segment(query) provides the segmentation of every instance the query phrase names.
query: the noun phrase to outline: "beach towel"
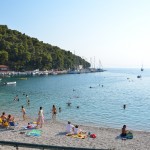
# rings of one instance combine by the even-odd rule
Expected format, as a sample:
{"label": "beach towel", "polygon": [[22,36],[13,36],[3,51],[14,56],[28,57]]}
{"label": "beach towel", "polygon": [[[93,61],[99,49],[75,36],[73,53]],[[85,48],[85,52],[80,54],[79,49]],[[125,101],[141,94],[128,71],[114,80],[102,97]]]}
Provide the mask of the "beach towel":
{"label": "beach towel", "polygon": [[33,125],[32,123],[32,127],[29,128],[26,126],[21,127],[26,130],[36,129],[36,125]]}
{"label": "beach towel", "polygon": [[35,126],[28,128],[26,127],[28,126],[23,126],[22,128],[26,130],[36,129],[36,126]]}
{"label": "beach towel", "polygon": [[37,124],[37,122],[30,122],[30,124]]}
{"label": "beach towel", "polygon": [[123,136],[120,134],[121,139],[133,139],[133,134],[130,132],[129,132],[125,135],[127,136]]}
{"label": "beach towel", "polygon": [[126,136],[127,139],[133,139],[133,134],[130,132],[128,132]]}
{"label": "beach towel", "polygon": [[66,133],[66,136],[70,136],[74,138],[84,139],[88,136],[85,134],[72,134],[68,133],[67,135]]}
{"label": "beach towel", "polygon": [[27,136],[40,136],[41,134],[41,130],[33,129],[33,130],[26,133]]}

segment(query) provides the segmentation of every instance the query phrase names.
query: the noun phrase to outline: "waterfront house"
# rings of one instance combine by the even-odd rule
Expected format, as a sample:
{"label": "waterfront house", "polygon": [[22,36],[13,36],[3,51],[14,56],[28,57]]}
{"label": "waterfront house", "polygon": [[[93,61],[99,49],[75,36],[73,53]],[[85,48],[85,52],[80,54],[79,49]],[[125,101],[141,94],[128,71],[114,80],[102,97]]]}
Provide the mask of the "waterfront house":
{"label": "waterfront house", "polygon": [[9,67],[5,65],[0,65],[0,71],[8,71],[9,69]]}

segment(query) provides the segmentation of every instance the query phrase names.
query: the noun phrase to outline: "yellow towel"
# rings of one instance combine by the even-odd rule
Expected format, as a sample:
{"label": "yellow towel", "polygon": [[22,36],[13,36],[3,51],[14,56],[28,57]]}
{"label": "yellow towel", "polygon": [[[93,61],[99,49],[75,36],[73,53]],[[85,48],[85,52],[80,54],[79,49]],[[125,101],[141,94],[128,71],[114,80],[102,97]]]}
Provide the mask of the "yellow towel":
{"label": "yellow towel", "polygon": [[88,136],[87,135],[83,133],[81,134],[75,134],[70,133],[66,134],[66,136],[70,136],[74,138],[77,138],[84,139]]}
{"label": "yellow towel", "polygon": [[88,136],[85,134],[78,134],[76,135],[72,135],[73,138],[77,138],[84,139]]}

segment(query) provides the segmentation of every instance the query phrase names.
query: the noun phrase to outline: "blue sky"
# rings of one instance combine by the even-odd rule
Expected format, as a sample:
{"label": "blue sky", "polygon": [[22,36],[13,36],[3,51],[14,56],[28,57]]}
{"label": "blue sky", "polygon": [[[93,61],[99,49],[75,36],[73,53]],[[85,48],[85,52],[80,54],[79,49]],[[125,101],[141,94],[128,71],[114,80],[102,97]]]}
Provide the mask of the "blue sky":
{"label": "blue sky", "polygon": [[0,24],[5,24],[11,29],[17,30],[30,36],[38,38],[39,40],[52,45],[56,45],[61,48],[72,52],[82,57],[93,64],[94,64],[94,57],[95,59],[95,66],[99,66],[99,60],[101,61],[104,68],[111,67],[125,67],[140,68],[142,64],[146,67],[150,67],[150,1],[148,0],[42,0],[26,0],[22,1],[16,0],[1,0],[0,19]]}

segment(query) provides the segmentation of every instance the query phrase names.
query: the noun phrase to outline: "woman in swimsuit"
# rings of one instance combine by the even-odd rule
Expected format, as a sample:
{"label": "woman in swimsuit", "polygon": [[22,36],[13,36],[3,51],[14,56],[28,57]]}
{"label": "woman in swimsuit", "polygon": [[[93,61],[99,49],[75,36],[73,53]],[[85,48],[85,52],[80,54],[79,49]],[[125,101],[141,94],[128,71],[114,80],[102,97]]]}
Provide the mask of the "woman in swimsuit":
{"label": "woman in swimsuit", "polygon": [[22,105],[22,109],[21,109],[23,116],[23,120],[27,119],[26,118],[26,111],[24,107]]}
{"label": "woman in swimsuit", "polygon": [[42,107],[41,106],[38,114],[37,127],[39,124],[41,129],[44,122],[44,116]]}

